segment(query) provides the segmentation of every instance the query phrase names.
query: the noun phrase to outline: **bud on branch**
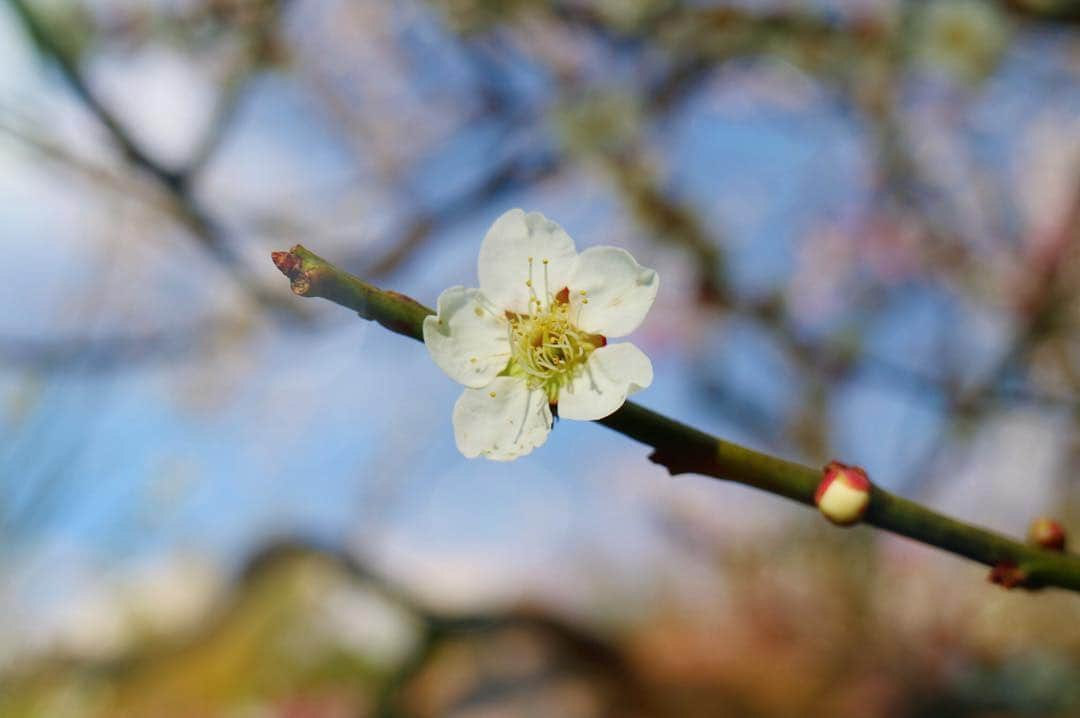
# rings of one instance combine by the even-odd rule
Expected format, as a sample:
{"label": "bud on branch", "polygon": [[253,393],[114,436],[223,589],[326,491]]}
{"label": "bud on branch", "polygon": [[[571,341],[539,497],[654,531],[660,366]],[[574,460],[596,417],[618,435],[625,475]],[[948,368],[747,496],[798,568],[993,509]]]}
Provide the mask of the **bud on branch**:
{"label": "bud on branch", "polygon": [[1030,527],[1028,536],[1031,543],[1048,550],[1060,552],[1064,552],[1066,547],[1066,533],[1060,523],[1053,519],[1046,517],[1041,517],[1033,521]]}
{"label": "bud on branch", "polygon": [[871,485],[866,473],[863,469],[833,461],[824,468],[824,476],[815,493],[814,500],[822,514],[831,522],[840,526],[849,526],[858,523],[863,517],[870,502],[870,493]]}

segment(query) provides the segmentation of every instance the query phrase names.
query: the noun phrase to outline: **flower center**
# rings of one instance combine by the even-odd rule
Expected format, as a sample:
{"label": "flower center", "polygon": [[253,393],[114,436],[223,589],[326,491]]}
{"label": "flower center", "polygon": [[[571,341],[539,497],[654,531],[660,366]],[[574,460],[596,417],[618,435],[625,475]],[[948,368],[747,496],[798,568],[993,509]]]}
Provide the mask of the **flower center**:
{"label": "flower center", "polygon": [[580,371],[591,353],[606,344],[605,337],[582,331],[570,320],[571,306],[568,289],[564,288],[553,296],[549,294],[545,303],[534,292],[530,304],[533,314],[519,314],[508,312],[511,359],[507,371],[508,375],[524,377],[530,389],[542,388],[546,393],[551,404],[556,403],[560,389],[568,384]]}

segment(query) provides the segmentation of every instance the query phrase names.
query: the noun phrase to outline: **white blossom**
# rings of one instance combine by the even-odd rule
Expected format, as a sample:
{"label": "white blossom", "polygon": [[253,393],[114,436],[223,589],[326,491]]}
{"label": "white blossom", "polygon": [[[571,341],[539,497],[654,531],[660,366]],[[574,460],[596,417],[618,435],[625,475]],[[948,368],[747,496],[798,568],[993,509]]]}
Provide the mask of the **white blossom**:
{"label": "white blossom", "polygon": [[656,271],[640,266],[625,249],[595,246],[578,254],[573,241],[562,228],[539,213],[513,209],[496,220],[483,240],[478,259],[479,288],[451,287],[439,296],[436,314],[426,318],[423,328],[424,341],[436,365],[466,388],[453,409],[453,423],[457,447],[466,456],[511,461],[544,443],[551,429],[554,413],[564,419],[589,420],[601,419],[619,409],[629,395],[652,384],[653,372],[649,358],[631,343],[608,344],[608,339],[624,336],[639,326],[653,303],[660,283]]}

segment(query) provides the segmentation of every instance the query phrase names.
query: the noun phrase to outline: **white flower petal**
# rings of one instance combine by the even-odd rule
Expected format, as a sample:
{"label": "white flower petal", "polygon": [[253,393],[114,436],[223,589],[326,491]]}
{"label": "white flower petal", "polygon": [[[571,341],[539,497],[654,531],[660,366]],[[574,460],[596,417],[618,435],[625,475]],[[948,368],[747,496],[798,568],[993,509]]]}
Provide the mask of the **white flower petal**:
{"label": "white flower petal", "polygon": [[503,315],[495,312],[480,290],[456,286],[445,290],[438,299],[436,315],[426,317],[423,324],[424,341],[434,362],[454,380],[468,387],[477,388],[486,386],[508,365],[510,354],[507,321]]}
{"label": "white flower petal", "polygon": [[632,343],[620,343],[599,348],[590,355],[581,373],[559,392],[558,413],[561,418],[580,420],[593,420],[605,417],[619,409],[626,400],[627,396],[650,385],[654,376],[650,359]]}
{"label": "white flower petal", "polygon": [[511,377],[498,377],[483,389],[466,389],[456,403],[453,412],[453,422],[456,444],[463,455],[470,458],[482,455],[489,459],[505,461],[527,454],[545,442],[552,425],[552,416],[546,395],[542,390],[530,390],[522,379]]}
{"label": "white flower petal", "polygon": [[610,337],[617,337],[627,335],[640,325],[655,300],[659,284],[658,274],[653,270],[643,267],[624,249],[613,247],[594,247],[586,250],[579,255],[568,283],[572,308],[571,315],[580,329]]}
{"label": "white flower petal", "polygon": [[[565,287],[576,256],[574,242],[560,226],[537,212],[525,213],[518,208],[505,213],[495,221],[485,237],[479,253],[478,270],[480,288],[496,306],[521,314],[532,313],[529,304],[531,296],[537,296],[545,305],[549,298]],[[532,288],[526,285],[531,280]]]}

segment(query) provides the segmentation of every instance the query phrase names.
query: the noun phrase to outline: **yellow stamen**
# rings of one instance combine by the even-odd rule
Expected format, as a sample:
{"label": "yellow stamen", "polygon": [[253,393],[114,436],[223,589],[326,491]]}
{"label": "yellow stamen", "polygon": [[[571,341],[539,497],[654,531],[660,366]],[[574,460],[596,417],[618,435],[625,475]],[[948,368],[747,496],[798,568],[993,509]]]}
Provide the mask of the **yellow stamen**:
{"label": "yellow stamen", "polygon": [[[534,292],[530,300],[530,308],[535,307],[534,313],[521,315],[508,313],[511,355],[508,373],[523,377],[530,389],[543,389],[551,402],[557,401],[559,390],[566,385],[579,373],[592,351],[603,344],[603,338],[580,330],[571,320],[571,304],[548,291],[546,270],[544,302]],[[564,289],[559,292],[560,296],[569,293]],[[532,265],[530,260],[530,283]]]}

